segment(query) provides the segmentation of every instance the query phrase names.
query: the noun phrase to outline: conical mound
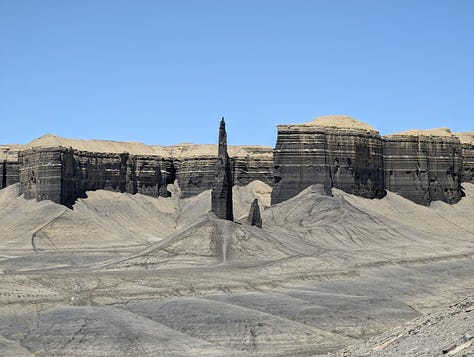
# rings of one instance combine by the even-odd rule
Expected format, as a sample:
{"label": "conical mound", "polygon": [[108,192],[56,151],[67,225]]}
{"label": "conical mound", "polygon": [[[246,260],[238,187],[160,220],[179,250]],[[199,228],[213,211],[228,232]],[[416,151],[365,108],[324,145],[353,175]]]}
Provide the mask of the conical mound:
{"label": "conical mound", "polygon": [[202,216],[200,221],[171,237],[129,258],[111,263],[106,266],[110,269],[145,268],[149,269],[206,266],[220,264],[255,264],[278,260],[293,256],[297,253],[276,240],[267,232],[251,226],[214,218],[212,214]]}

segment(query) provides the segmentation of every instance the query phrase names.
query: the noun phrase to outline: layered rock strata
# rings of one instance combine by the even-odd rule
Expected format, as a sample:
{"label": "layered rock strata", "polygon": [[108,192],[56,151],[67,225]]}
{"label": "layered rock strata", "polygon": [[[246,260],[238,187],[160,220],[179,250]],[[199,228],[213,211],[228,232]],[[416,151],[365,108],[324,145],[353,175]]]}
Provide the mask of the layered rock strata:
{"label": "layered rock strata", "polygon": [[217,161],[215,164],[215,173],[211,196],[211,207],[212,211],[218,218],[233,221],[233,209],[232,194],[233,180],[230,161],[227,151],[227,134],[226,134],[224,118],[223,117],[220,123],[218,143],[218,154]]}
{"label": "layered rock strata", "polygon": [[463,159],[462,182],[467,182],[474,183],[474,131],[470,132],[458,133],[454,134],[460,139]]}
{"label": "layered rock strata", "polygon": [[[182,144],[167,147],[168,155],[172,160],[182,197],[185,198],[190,197],[212,188],[215,173],[214,168],[216,160],[217,145],[205,145]],[[228,152],[233,180],[236,185],[246,185],[252,181],[259,180],[269,185],[273,186],[273,152],[272,148],[263,146],[228,146]]]}
{"label": "layered rock strata", "polygon": [[[310,185],[317,183],[325,185],[326,194],[333,187],[368,198],[383,197],[385,188],[398,193],[415,202],[427,205],[434,200],[456,203],[462,195],[460,182],[474,182],[474,132],[454,134],[446,129],[424,131],[414,130],[381,138],[375,129],[366,124],[344,116],[326,116],[306,124],[278,126],[278,137],[275,149],[262,146],[250,146],[228,147],[233,182],[237,185],[245,185],[256,179],[272,186],[276,182],[272,196],[272,203],[278,203],[294,196]],[[123,142],[66,139],[51,135],[46,135],[24,146],[16,145],[0,145],[0,189],[21,181],[21,191],[27,198],[48,199],[69,205],[90,190],[104,189],[157,196],[167,196],[166,184],[176,181],[179,185],[182,198],[191,197],[213,187],[217,145],[203,145],[183,144],[165,147]]]}
{"label": "layered rock strata", "polygon": [[383,163],[383,142],[378,132],[368,125],[346,116],[328,116],[318,118],[310,123],[293,125],[279,125],[277,142],[274,152],[275,178],[275,184],[272,194],[272,204],[284,201],[296,195],[311,184],[323,184],[326,193],[330,195],[330,189],[334,187],[359,196],[370,198],[380,198],[385,195],[384,186]]}
{"label": "layered rock strata", "polygon": [[[166,186],[176,180],[180,187],[182,197],[190,197],[211,188],[214,181],[214,168],[216,157],[217,145],[198,145],[184,144],[166,147],[160,146],[149,146],[139,143],[127,143],[92,140],[88,141],[66,139],[51,135],[46,135],[24,146],[19,154],[20,168],[20,191],[26,198],[47,199],[70,207],[78,198],[85,197],[85,192],[100,189],[131,193],[139,193],[154,196],[168,196]],[[234,156],[230,160],[233,179],[237,185],[244,185],[253,180],[259,180],[272,185],[273,177],[272,148],[267,147],[254,147],[230,147],[229,152]]]}
{"label": "layered rock strata", "polygon": [[413,130],[391,135],[384,137],[384,159],[385,185],[386,189],[399,194],[419,204],[429,205],[431,201],[440,200],[452,204],[457,202],[462,198],[461,181],[461,174],[463,165],[462,152],[460,140],[451,133],[449,129],[441,129],[428,130]]}
{"label": "layered rock strata", "polygon": [[47,199],[71,207],[77,199],[86,197],[86,191],[92,191],[100,189],[131,193],[131,194],[140,193],[157,197],[168,195],[166,185],[174,181],[171,161],[159,157],[140,155],[132,155],[128,153],[111,153],[91,152],[62,148],[51,148],[34,148],[26,150],[20,153],[20,192],[28,199],[35,198],[39,200]]}
{"label": "layered rock strata", "polygon": [[21,148],[21,145],[0,145],[0,189],[4,188],[15,183],[19,182],[19,169],[18,154]]}

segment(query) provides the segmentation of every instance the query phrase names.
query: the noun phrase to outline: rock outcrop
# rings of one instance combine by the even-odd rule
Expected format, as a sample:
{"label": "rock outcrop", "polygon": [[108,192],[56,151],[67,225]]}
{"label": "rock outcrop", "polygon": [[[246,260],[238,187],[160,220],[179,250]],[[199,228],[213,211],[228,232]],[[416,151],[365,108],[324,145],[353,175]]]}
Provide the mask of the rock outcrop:
{"label": "rock outcrop", "polygon": [[[177,180],[183,198],[192,196],[211,188],[214,181],[214,173],[217,145],[198,145],[184,144],[173,146],[150,146],[140,143],[134,143],[92,140],[73,140],[50,135],[46,135],[24,146],[19,154],[20,170],[20,192],[28,199],[36,198],[38,200],[48,199],[70,207],[78,198],[85,197],[86,191],[103,189],[134,194],[139,193],[154,196],[169,196],[166,186]],[[257,146],[228,147],[233,156],[230,160],[233,179],[237,185],[245,185],[257,179],[268,184],[273,184],[272,148]]]}
{"label": "rock outcrop", "polygon": [[[167,147],[168,155],[172,160],[175,173],[181,192],[181,197],[186,198],[190,197],[212,188],[212,184],[214,180],[217,145],[207,145],[181,144]],[[272,186],[273,184],[273,150],[271,147],[259,146],[228,146],[228,151],[233,179],[236,185],[246,185],[254,180],[258,180]]]}
{"label": "rock outcrop", "polygon": [[440,200],[452,204],[458,202],[462,196],[461,184],[462,160],[461,141],[451,133],[449,129],[442,128],[430,130],[413,130],[391,135],[384,137],[384,160],[385,182],[386,189],[399,194],[419,204],[429,205],[431,201]]}
{"label": "rock outcrop", "polygon": [[318,118],[309,123],[294,125],[279,125],[277,143],[274,152],[275,178],[275,184],[272,194],[272,204],[281,202],[296,195],[311,184],[322,184],[329,195],[332,187],[339,188],[346,192],[369,198],[380,198],[384,196],[383,155],[383,145],[382,140],[378,132],[368,125],[346,116],[328,116]]}
{"label": "rock outcrop", "polygon": [[19,169],[18,154],[21,148],[21,145],[0,145],[0,189],[4,188],[15,183],[19,182]]}
{"label": "rock outcrop", "polygon": [[[426,205],[435,200],[442,200],[451,204],[459,201],[462,196],[461,182],[474,182],[474,132],[452,134],[448,129],[412,130],[383,137],[371,126],[346,116],[325,116],[305,124],[279,125],[276,149],[263,146],[227,146],[232,178],[235,185],[246,185],[257,179],[273,187],[272,204],[278,203],[293,197],[310,185],[322,184],[327,195],[331,193],[331,188],[339,188],[346,192],[368,198],[382,198],[385,194],[385,189],[395,192],[417,203]],[[20,181],[20,191],[26,198],[47,199],[70,206],[87,191],[102,189],[155,196],[168,196],[167,185],[177,181],[183,199],[213,188],[217,145],[182,144],[170,146],[151,146],[140,143],[91,140],[71,140],[47,134],[26,145],[0,145],[0,189]]]}
{"label": "rock outcrop", "polygon": [[218,152],[217,161],[215,164],[215,173],[211,196],[211,207],[212,211],[218,218],[233,221],[233,213],[232,190],[233,182],[230,161],[227,151],[227,134],[226,134],[224,118],[223,117],[220,123],[218,143]]}
{"label": "rock outcrop", "polygon": [[458,202],[462,196],[461,181],[472,182],[474,166],[473,134],[461,133],[462,142],[446,128],[427,130],[413,130],[381,137],[374,128],[346,116],[326,116],[306,124],[278,126],[278,139],[274,153],[275,175],[275,184],[272,196],[272,203],[278,203],[294,196],[312,184],[322,184],[328,194],[333,187],[365,198],[380,198],[384,196],[385,189],[394,192],[419,204],[428,205],[433,201],[439,200],[452,204]]}
{"label": "rock outcrop", "polygon": [[254,199],[254,200],[251,205],[249,214],[247,220],[248,223],[252,226],[256,226],[260,228],[262,228],[262,220],[260,212],[259,204],[258,203],[258,199]]}
{"label": "rock outcrop", "polygon": [[460,139],[463,159],[462,182],[467,182],[474,183],[474,131],[470,132],[456,133],[455,135]]}
{"label": "rock outcrop", "polygon": [[39,200],[47,199],[71,207],[77,199],[86,197],[86,191],[92,191],[100,189],[131,193],[131,194],[140,193],[152,196],[167,196],[166,186],[174,181],[171,162],[165,159],[154,156],[134,155],[127,153],[108,153],[79,151],[71,148],[44,147],[25,150],[20,153],[20,192],[28,199],[35,198]]}

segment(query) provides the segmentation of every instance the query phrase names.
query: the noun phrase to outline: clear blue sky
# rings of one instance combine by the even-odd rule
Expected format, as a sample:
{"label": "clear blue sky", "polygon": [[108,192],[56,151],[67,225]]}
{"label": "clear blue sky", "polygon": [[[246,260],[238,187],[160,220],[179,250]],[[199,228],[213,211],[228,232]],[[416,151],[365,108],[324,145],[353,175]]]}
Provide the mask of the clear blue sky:
{"label": "clear blue sky", "polygon": [[375,126],[382,135],[407,129],[447,126],[456,131],[474,130],[474,0],[350,0],[285,0],[214,0],[165,1],[153,0],[0,0],[0,143],[25,143],[46,133],[75,138],[133,141],[167,145],[181,142],[212,143],[216,141],[220,116],[226,116],[229,144],[275,144],[277,124],[308,122],[317,116],[329,114],[347,114]]}

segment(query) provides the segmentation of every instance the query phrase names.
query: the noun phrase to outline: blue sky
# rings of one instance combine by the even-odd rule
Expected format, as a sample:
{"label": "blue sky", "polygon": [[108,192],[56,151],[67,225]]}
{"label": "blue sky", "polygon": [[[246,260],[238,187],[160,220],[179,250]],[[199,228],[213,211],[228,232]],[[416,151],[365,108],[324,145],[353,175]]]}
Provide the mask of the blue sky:
{"label": "blue sky", "polygon": [[216,141],[219,121],[222,116],[226,117],[229,143],[234,145],[253,144],[275,145],[277,124],[302,123],[325,114],[348,114],[377,128],[383,135],[407,129],[447,126],[456,131],[474,130],[474,1],[470,0],[395,0],[306,0],[173,1],[121,0],[0,0],[0,143],[25,143],[46,133],[75,138],[133,141],[167,145],[183,142],[212,143]]}

